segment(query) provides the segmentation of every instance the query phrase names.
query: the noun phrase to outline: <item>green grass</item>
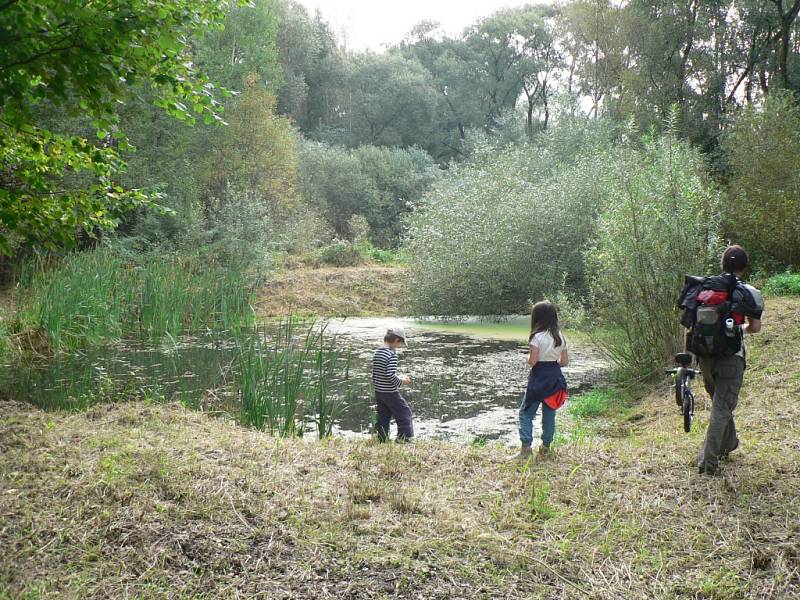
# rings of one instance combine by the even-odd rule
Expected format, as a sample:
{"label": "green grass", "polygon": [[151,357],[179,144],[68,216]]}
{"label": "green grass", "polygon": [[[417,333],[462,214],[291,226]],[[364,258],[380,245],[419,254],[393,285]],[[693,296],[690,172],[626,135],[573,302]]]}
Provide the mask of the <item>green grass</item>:
{"label": "green grass", "polygon": [[788,271],[784,273],[775,275],[769,278],[763,288],[765,293],[777,296],[800,296],[800,272],[792,272]]}
{"label": "green grass", "polygon": [[583,418],[594,418],[609,417],[619,413],[624,410],[627,405],[627,398],[625,394],[619,390],[614,388],[601,388],[570,398],[567,406],[569,413],[576,417]]}

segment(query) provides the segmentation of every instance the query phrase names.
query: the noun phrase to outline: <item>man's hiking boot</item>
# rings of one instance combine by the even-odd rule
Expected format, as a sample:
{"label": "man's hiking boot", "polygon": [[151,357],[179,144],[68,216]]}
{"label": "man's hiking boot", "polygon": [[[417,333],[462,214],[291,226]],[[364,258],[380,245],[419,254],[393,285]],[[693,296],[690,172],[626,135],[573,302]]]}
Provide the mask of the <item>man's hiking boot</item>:
{"label": "man's hiking boot", "polygon": [[552,453],[549,445],[542,444],[538,450],[538,454],[540,459],[546,459],[551,457]]}
{"label": "man's hiking boot", "polygon": [[721,474],[721,470],[720,466],[714,467],[702,464],[698,468],[699,474],[704,474],[711,477]]}

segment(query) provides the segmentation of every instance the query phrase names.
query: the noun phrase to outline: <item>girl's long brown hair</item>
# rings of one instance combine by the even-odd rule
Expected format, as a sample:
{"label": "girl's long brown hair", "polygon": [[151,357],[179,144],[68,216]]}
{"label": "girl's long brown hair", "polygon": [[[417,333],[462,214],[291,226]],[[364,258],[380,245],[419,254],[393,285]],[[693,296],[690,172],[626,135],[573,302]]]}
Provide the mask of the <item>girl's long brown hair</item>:
{"label": "girl's long brown hair", "polygon": [[559,347],[562,343],[562,340],[559,328],[557,312],[555,307],[550,301],[539,301],[532,307],[531,318],[531,332],[529,338],[529,343],[537,333],[544,331],[548,331],[554,339],[555,347]]}

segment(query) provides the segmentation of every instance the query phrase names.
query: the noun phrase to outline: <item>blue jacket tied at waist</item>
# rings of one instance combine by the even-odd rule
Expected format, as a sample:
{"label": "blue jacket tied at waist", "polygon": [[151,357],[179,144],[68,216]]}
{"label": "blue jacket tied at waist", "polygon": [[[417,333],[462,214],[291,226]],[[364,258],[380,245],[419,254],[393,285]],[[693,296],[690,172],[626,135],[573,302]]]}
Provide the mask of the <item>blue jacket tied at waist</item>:
{"label": "blue jacket tied at waist", "polygon": [[554,395],[563,390],[566,391],[567,385],[560,366],[557,361],[545,361],[543,362],[538,362],[531,368],[528,380],[525,399],[525,409],[528,409],[533,402],[544,402],[545,399]]}

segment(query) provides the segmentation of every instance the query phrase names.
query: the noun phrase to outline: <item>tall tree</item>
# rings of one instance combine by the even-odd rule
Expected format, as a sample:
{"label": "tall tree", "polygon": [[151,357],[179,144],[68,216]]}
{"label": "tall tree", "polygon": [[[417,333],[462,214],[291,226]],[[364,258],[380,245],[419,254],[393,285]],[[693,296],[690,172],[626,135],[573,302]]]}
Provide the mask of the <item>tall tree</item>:
{"label": "tall tree", "polygon": [[569,77],[567,83],[568,92],[588,98],[590,103],[589,114],[596,118],[606,113],[614,98],[614,94],[629,59],[625,51],[625,42],[622,34],[623,28],[622,9],[608,0],[578,0],[565,6],[561,12],[561,30],[565,33],[564,45],[567,56]]}
{"label": "tall tree", "polygon": [[397,145],[401,146],[424,145],[430,134],[438,101],[430,83],[430,75],[417,61],[404,58],[394,53],[380,55],[368,53],[355,58],[349,81],[351,100],[348,114],[343,114],[343,124],[356,144],[365,143],[376,145]]}
{"label": "tall tree", "polygon": [[205,29],[199,32],[194,41],[196,62],[214,82],[231,90],[242,91],[247,89],[246,80],[253,74],[257,74],[261,85],[275,92],[284,85],[285,79],[278,53],[278,19],[279,9],[277,0],[250,0],[246,3],[229,2],[224,9],[224,28]]}
{"label": "tall tree", "polygon": [[228,126],[216,130],[207,142],[209,147],[202,161],[202,166],[198,176],[200,180],[204,214],[211,221],[229,201],[231,194],[248,194],[262,207],[264,215],[279,216],[285,213],[296,201],[295,190],[297,175],[297,155],[294,142],[294,134],[287,119],[275,114],[276,99],[258,83],[256,74],[249,79],[247,91],[230,103],[227,110]]}

